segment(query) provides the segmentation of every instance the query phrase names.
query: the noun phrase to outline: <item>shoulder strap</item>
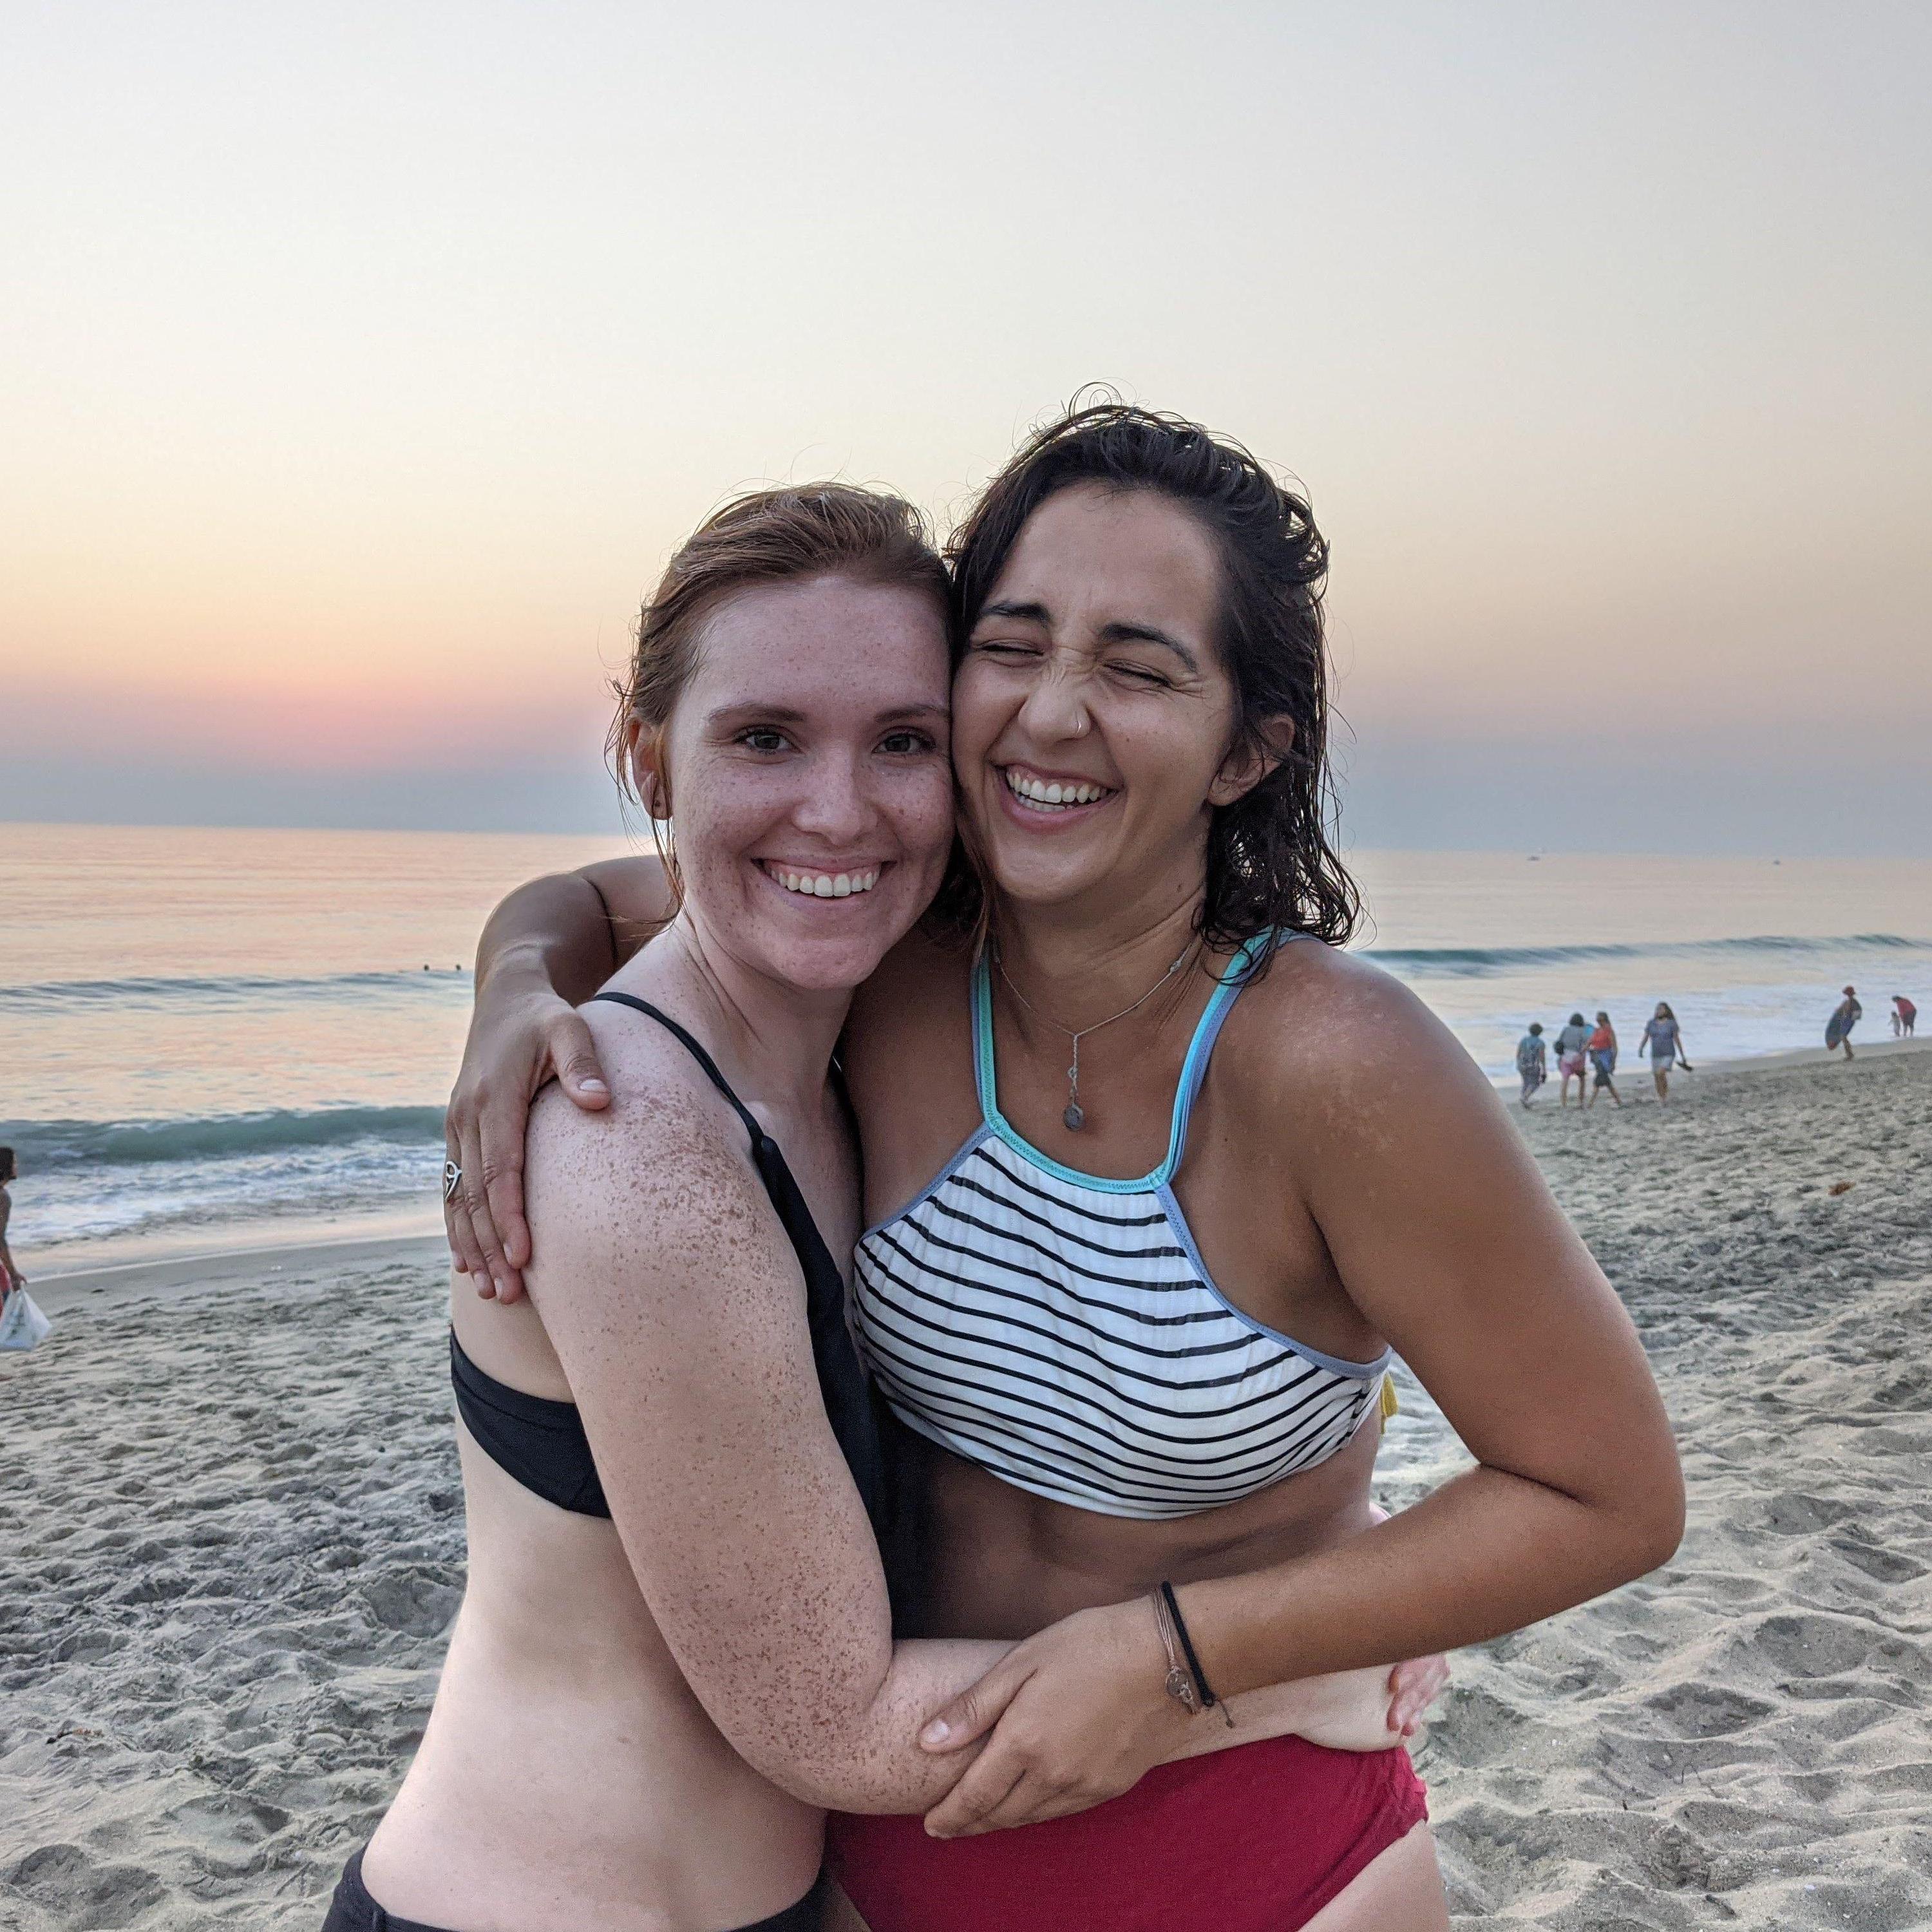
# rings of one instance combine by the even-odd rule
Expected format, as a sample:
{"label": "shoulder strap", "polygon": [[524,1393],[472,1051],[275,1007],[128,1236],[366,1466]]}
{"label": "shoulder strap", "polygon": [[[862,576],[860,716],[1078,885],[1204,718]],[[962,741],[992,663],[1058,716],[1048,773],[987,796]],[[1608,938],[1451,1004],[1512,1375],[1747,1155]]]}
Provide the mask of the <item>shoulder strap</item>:
{"label": "shoulder strap", "polygon": [[592,996],[594,1000],[617,1004],[637,1011],[661,1024],[687,1048],[712,1082],[736,1112],[749,1133],[754,1149],[761,1146],[766,1138],[763,1130],[735,1093],[707,1051],[687,1030],[658,1008],[644,1000],[622,992],[603,992]]}
{"label": "shoulder strap", "polygon": [[992,1034],[990,980],[988,949],[982,945],[974,964],[970,982],[969,1005],[976,1094],[982,1112],[982,1122],[989,1122],[998,1112],[994,1041]]}
{"label": "shoulder strap", "polygon": [[1168,1155],[1157,1174],[1164,1183],[1178,1169],[1185,1146],[1192,1108],[1204,1078],[1218,1035],[1236,1000],[1253,974],[1256,960],[1272,940],[1276,945],[1304,935],[1291,932],[1277,935],[1264,932],[1245,942],[1227,964],[1199,1019],[1184,1060],[1174,1103]]}

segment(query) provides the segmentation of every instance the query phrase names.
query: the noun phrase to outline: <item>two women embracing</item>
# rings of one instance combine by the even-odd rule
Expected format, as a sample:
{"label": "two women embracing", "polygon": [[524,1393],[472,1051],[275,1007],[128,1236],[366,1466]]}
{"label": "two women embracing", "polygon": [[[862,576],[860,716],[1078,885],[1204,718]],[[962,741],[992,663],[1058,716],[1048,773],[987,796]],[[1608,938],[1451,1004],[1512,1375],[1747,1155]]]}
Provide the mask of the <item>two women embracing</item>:
{"label": "two women embracing", "polygon": [[[1324,542],[1306,503],[1239,446],[1176,418],[1111,403],[1070,412],[1023,448],[939,556],[904,502],[838,484],[770,490],[730,503],[686,542],[644,610],[613,740],[662,850],[525,886],[492,918],[450,1130],[449,1233],[475,1293],[453,1294],[452,1354],[469,1521],[469,1585],[426,1735],[394,1802],[338,1888],[329,1932],[770,1932],[862,1922],[874,1932],[1422,1932],[1448,1923],[1421,1787],[1402,1743],[1443,1682],[1442,1652],[1522,1628],[1660,1565],[1681,1535],[1683,1492],[1669,1426],[1634,1329],[1478,1068],[1400,984],[1345,950],[1358,901],[1330,839]],[[1396,1352],[1456,1429],[1474,1466],[1392,1518],[1370,1500]]]}

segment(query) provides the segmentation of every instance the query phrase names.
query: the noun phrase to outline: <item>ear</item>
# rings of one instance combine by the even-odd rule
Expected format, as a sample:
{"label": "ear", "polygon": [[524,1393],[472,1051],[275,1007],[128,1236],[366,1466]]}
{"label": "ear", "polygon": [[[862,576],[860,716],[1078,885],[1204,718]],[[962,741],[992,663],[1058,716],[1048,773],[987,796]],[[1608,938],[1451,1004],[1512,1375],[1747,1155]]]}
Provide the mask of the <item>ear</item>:
{"label": "ear", "polygon": [[1292,718],[1285,713],[1263,720],[1256,732],[1228,755],[1217,772],[1208,794],[1208,803],[1218,808],[1236,802],[1277,770],[1292,748],[1295,729]]}
{"label": "ear", "polygon": [[664,734],[662,730],[647,726],[644,720],[633,715],[626,722],[624,753],[637,794],[652,820],[664,820],[670,818],[670,786],[664,760]]}

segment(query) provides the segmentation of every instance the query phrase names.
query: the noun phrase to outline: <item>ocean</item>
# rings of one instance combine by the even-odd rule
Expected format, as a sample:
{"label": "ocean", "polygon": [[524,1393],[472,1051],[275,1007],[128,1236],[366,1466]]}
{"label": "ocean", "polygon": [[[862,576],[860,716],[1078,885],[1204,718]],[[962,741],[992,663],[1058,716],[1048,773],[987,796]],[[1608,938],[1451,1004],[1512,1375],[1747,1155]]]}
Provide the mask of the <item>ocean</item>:
{"label": "ocean", "polygon": [[[11,1245],[28,1276],[151,1256],[340,1234],[435,1229],[441,1112],[464,1037],[474,941],[490,906],[518,880],[624,850],[615,838],[134,828],[0,825],[0,1137],[20,1158]],[[1885,1036],[1892,992],[1932,1006],[1932,862],[1364,851],[1352,855],[1371,916],[1358,946],[1417,990],[1496,1081],[1508,1082],[1515,1041],[1532,1018],[1555,1031],[1572,1010],[1612,1012],[1631,1072],[1640,1024],[1658,998],[1672,1003],[1692,1060],[1742,1058],[1820,1045],[1825,1021],[1846,982],[1857,985],[1867,1014],[1856,1040]]]}

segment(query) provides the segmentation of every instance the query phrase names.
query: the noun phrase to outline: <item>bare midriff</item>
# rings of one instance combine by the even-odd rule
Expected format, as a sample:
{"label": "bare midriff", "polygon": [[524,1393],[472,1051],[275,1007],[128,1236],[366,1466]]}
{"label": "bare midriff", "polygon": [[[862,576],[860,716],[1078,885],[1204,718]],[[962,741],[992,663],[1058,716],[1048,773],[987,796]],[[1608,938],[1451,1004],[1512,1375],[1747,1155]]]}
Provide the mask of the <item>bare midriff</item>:
{"label": "bare midriff", "polygon": [[1338,1544],[1367,1528],[1372,1521],[1369,1487],[1380,1431],[1372,1413],[1348,1445],[1322,1463],[1232,1504],[1180,1518],[1146,1521],[1106,1516],[1038,1497],[930,1444],[927,1448],[929,1568],[923,1617],[931,1635],[1020,1640],[1075,1610],[1132,1599],[1166,1580],[1174,1583],[1248,1573]]}
{"label": "bare midriff", "polygon": [[[532,1932],[574,1932],[590,1924],[615,1932],[684,1932],[687,1928],[757,1923],[806,1893],[820,1864],[823,1816],[758,1775],[731,1748],[689,1690],[639,1591],[622,1543],[610,1520],[564,1512],[523,1488],[458,1426],[470,1538],[467,1582],[430,1720],[406,1780],[365,1856],[364,1879],[376,1902],[396,1916],[443,1926],[513,1923]],[[458,1334],[478,1364],[555,1399],[566,1393],[553,1364],[530,1360],[530,1310],[466,1308],[458,1304]]]}

